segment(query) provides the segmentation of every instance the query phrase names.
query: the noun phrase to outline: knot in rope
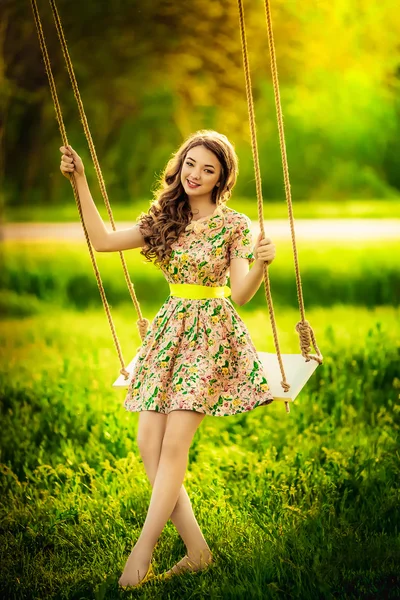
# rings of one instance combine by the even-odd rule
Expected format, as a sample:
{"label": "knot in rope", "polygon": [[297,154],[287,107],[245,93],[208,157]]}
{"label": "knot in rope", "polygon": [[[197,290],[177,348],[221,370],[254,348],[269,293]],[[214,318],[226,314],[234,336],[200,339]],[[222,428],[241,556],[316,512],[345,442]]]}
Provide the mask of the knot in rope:
{"label": "knot in rope", "polygon": [[311,343],[311,326],[307,320],[304,320],[297,323],[295,328],[300,337],[300,346],[302,354],[308,358],[309,358],[310,349]]}
{"label": "knot in rope", "polygon": [[149,320],[146,318],[142,318],[137,321],[137,323],[139,331],[142,341],[143,341],[147,333],[149,325]]}
{"label": "knot in rope", "polygon": [[284,392],[288,392],[290,388],[290,384],[286,383],[288,382],[282,381],[280,383],[281,385],[284,390]]}
{"label": "knot in rope", "polygon": [[126,367],[122,367],[120,370],[120,372],[123,376],[124,374],[125,379],[128,379],[130,377],[130,373],[124,368]]}

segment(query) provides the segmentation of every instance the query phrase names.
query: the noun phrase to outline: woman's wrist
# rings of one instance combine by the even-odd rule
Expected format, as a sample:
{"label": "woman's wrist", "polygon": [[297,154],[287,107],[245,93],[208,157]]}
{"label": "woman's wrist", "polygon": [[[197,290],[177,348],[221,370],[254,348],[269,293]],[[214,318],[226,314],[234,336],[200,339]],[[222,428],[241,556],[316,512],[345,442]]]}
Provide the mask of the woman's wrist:
{"label": "woman's wrist", "polygon": [[259,259],[255,259],[254,263],[253,264],[252,269],[254,269],[258,270],[263,271],[264,263],[265,261]]}

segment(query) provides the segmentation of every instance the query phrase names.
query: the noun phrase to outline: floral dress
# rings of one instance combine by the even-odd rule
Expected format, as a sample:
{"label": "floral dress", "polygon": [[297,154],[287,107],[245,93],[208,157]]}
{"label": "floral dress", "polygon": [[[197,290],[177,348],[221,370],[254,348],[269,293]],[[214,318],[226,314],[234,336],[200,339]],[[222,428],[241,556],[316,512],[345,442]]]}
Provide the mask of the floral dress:
{"label": "floral dress", "polygon": [[[175,297],[169,295],[154,318],[140,347],[123,406],[129,411],[153,410],[165,414],[177,409],[190,410],[215,416],[228,416],[238,414],[271,403],[273,399],[263,367],[246,326],[232,304],[230,298],[187,299]],[[168,282],[220,286],[226,286],[231,258],[247,258],[250,265],[256,260],[252,251],[251,220],[245,215],[223,205],[216,208],[212,215],[192,222],[172,245],[172,253],[169,262],[161,268]]]}

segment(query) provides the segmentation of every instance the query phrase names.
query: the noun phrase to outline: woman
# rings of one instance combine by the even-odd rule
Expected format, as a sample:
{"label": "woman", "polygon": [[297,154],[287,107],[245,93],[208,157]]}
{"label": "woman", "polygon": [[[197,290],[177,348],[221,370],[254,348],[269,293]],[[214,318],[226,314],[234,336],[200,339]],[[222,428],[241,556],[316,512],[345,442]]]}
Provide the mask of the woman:
{"label": "woman", "polygon": [[[252,298],[263,280],[263,262],[271,263],[275,257],[275,247],[269,238],[258,237],[253,254],[251,246],[250,218],[225,206],[237,179],[238,159],[233,146],[225,136],[212,130],[201,130],[187,138],[166,165],[148,213],[142,213],[137,224],[128,229],[108,232],[90,194],[81,159],[71,147],[62,147],[61,171],[66,176],[74,172],[86,227],[94,249],[102,253],[142,247],[141,254],[161,268],[170,286],[171,293],[156,315],[140,348],[124,403],[126,410],[140,412],[137,442],[152,489],[151,501],[142,531],[127,561],[118,583],[123,587],[136,587],[154,575],[151,562],[153,550],[166,523],[171,518],[186,546],[187,553],[164,577],[187,570],[200,571],[213,561],[212,554],[193,513],[190,500],[183,485],[190,445],[197,429],[206,415],[225,416],[241,413],[272,402],[273,398],[255,348],[245,325],[229,300],[229,294],[240,307]],[[229,272],[231,289],[226,286]]]}

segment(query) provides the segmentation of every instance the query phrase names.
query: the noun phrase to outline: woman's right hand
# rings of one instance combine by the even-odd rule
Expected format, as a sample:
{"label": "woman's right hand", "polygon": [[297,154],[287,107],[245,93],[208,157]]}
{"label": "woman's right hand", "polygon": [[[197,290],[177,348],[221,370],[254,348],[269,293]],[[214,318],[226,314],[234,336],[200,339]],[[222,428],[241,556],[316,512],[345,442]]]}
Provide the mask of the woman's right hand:
{"label": "woman's right hand", "polygon": [[82,161],[78,154],[74,151],[70,145],[66,146],[60,146],[60,152],[62,153],[60,169],[63,175],[68,178],[70,173],[74,173],[80,175],[84,175],[84,166]]}

